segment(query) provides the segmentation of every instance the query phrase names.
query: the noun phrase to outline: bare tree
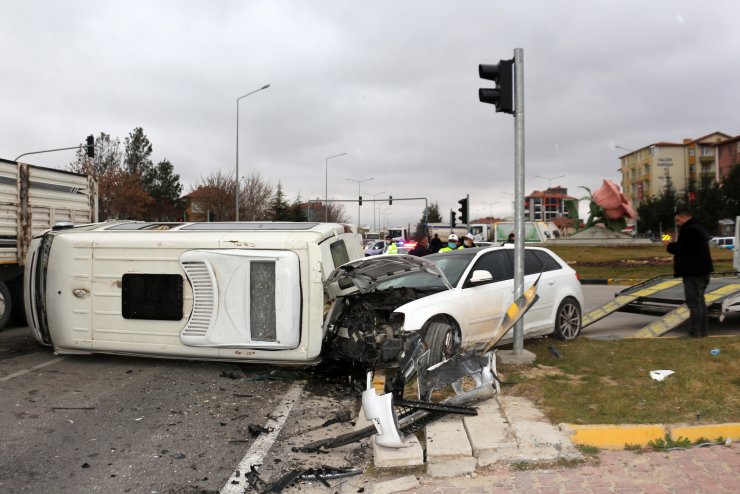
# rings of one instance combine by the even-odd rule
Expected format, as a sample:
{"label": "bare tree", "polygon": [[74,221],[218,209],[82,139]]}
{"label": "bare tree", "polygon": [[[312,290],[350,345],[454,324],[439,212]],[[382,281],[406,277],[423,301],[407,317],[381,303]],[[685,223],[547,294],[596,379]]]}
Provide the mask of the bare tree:
{"label": "bare tree", "polygon": [[233,221],[235,218],[235,212],[234,181],[233,174],[226,175],[220,170],[216,172],[212,172],[206,177],[201,177],[199,181],[192,187],[192,191],[186,197],[190,199],[193,219],[198,220]]}
{"label": "bare tree", "polygon": [[260,172],[254,170],[241,185],[239,197],[240,201],[240,220],[249,221],[269,221],[272,217],[272,206],[273,190],[271,185],[263,179]]}

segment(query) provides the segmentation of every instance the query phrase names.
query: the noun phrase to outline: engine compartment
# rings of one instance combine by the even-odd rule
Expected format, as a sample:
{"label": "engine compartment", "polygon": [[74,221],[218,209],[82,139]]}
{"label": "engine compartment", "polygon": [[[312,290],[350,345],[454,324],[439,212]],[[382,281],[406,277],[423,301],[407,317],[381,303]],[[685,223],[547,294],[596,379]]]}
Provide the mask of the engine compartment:
{"label": "engine compartment", "polygon": [[399,356],[404,346],[405,340],[409,335],[402,333],[403,319],[402,314],[394,314],[395,309],[407,303],[441,291],[440,289],[423,289],[405,287],[374,291],[362,294],[358,293],[338,298],[330,314],[326,341],[327,357],[335,359],[350,359],[356,362],[383,367],[392,367],[397,365]]}

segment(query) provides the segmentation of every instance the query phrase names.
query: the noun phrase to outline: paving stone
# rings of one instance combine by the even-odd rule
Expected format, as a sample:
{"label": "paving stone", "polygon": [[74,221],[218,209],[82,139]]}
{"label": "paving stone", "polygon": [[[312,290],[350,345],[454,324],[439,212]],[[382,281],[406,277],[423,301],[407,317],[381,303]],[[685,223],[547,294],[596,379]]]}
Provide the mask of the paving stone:
{"label": "paving stone", "polygon": [[426,426],[426,436],[427,458],[431,462],[433,458],[440,457],[450,457],[461,456],[472,457],[472,448],[469,441],[462,418],[454,416],[447,416]]}
{"label": "paving stone", "polygon": [[414,466],[424,465],[424,453],[418,438],[414,435],[408,435],[403,442],[405,447],[399,448],[390,448],[377,445],[375,440],[376,436],[373,436],[373,441],[374,465],[379,468],[384,468]]}
{"label": "paving stone", "polygon": [[401,492],[419,487],[419,480],[414,476],[410,475],[375,483],[370,490],[371,494],[389,494]]}
{"label": "paving stone", "polygon": [[438,478],[443,477],[455,477],[473,473],[477,465],[477,459],[471,456],[451,456],[447,457],[439,457],[432,459],[428,459],[427,466],[427,474],[432,477]]}
{"label": "paving stone", "polygon": [[528,399],[521,397],[499,395],[496,399],[500,406],[504,416],[511,422],[523,421],[546,422],[547,420],[544,414]]}
{"label": "paving stone", "polygon": [[474,456],[479,457],[481,452],[494,449],[516,447],[516,440],[510,429],[509,425],[503,417],[497,403],[495,407],[488,407],[482,410],[480,408],[478,416],[467,416],[463,418],[463,421],[472,450]]}
{"label": "paving stone", "polygon": [[564,442],[570,444],[566,435],[557,428],[548,422],[520,422],[512,424],[511,428],[521,449],[532,448],[536,448],[548,446],[555,446],[559,451],[562,447]]}

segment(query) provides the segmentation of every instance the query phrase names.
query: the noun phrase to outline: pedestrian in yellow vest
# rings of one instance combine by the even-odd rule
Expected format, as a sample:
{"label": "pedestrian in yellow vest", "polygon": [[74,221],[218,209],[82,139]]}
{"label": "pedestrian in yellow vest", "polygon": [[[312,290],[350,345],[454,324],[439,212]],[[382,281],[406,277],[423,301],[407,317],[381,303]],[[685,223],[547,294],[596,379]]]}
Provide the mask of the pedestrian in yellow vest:
{"label": "pedestrian in yellow vest", "polygon": [[459,249],[464,249],[464,246],[458,246],[458,237],[455,233],[448,235],[448,242],[447,246],[440,249],[439,252],[446,252]]}

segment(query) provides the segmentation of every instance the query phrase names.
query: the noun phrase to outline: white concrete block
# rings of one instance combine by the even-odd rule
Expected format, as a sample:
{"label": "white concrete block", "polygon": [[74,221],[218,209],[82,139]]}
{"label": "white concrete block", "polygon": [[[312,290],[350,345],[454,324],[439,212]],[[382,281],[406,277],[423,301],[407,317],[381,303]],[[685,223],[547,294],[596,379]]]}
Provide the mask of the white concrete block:
{"label": "white concrete block", "polygon": [[377,445],[375,440],[376,436],[373,436],[373,441],[374,465],[379,468],[387,468],[424,465],[424,454],[420,443],[416,436],[412,434],[405,438],[403,448],[389,448]]}

